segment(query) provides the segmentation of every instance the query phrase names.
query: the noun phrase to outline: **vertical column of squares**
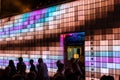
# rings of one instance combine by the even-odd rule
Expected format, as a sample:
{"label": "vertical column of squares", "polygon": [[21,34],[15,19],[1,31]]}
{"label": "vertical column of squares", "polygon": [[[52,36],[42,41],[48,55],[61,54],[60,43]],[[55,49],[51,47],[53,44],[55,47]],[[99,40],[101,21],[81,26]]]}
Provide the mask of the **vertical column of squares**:
{"label": "vertical column of squares", "polygon": [[91,64],[90,62],[91,70],[91,80],[94,80],[95,76],[95,64],[94,59],[95,61],[94,53],[94,49],[93,40],[94,42],[93,32],[91,30],[90,35],[90,58]]}
{"label": "vertical column of squares", "polygon": [[118,28],[114,28],[112,29],[113,31],[113,35],[114,39],[112,40],[113,42],[113,60],[114,58],[113,63],[113,71],[115,71],[114,74],[111,74],[116,78],[114,79],[118,79],[119,75],[119,70],[120,72],[119,68],[120,70],[119,63],[120,62],[119,59],[120,58],[119,55],[120,49],[119,51],[120,43],[119,45],[120,37],[119,39],[120,29]]}

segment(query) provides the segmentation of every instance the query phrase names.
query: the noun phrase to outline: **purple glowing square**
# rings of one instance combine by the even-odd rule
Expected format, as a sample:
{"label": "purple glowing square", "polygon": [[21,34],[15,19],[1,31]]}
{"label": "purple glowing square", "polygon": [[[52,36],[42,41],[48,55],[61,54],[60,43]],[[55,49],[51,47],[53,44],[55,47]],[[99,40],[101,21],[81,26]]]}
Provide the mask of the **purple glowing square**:
{"label": "purple glowing square", "polygon": [[97,62],[96,63],[96,67],[99,68],[101,67],[101,63]]}
{"label": "purple glowing square", "polygon": [[34,18],[37,20],[41,18],[42,17],[39,15]]}
{"label": "purple glowing square", "polygon": [[89,62],[85,62],[85,66],[89,66]]}
{"label": "purple glowing square", "polygon": [[120,63],[120,58],[114,58],[114,62],[116,63]]}
{"label": "purple glowing square", "polygon": [[11,26],[10,31],[14,30],[14,27],[12,27]]}
{"label": "purple glowing square", "polygon": [[23,28],[25,26],[18,26],[13,28],[15,29],[13,30],[18,30]]}
{"label": "purple glowing square", "polygon": [[29,62],[25,62],[25,63],[28,67],[30,65]]}
{"label": "purple glowing square", "polygon": [[43,8],[42,13],[46,13],[46,9],[44,9]]}
{"label": "purple glowing square", "polygon": [[38,10],[33,13],[36,15],[41,14],[42,11],[40,10]]}
{"label": "purple glowing square", "polygon": [[32,12],[31,11],[30,16],[34,16],[35,14],[36,13]]}
{"label": "purple glowing square", "polygon": [[29,20],[34,20],[34,17],[32,16],[30,16]]}
{"label": "purple glowing square", "polygon": [[30,24],[33,24],[34,22],[34,20],[32,20],[31,19]]}
{"label": "purple glowing square", "polygon": [[25,23],[24,21],[24,25],[28,25],[29,24],[27,20]]}
{"label": "purple glowing square", "polygon": [[4,32],[0,32],[0,35],[4,35],[5,33]]}
{"label": "purple glowing square", "polygon": [[100,57],[96,57],[96,61],[99,62],[100,62],[101,58],[100,60]]}
{"label": "purple glowing square", "polygon": [[102,57],[101,60],[103,62],[108,62],[107,57]]}
{"label": "purple glowing square", "polygon": [[0,63],[4,62],[4,60],[0,60]]}
{"label": "purple glowing square", "polygon": [[108,62],[110,63],[113,63],[113,58],[108,58]]}

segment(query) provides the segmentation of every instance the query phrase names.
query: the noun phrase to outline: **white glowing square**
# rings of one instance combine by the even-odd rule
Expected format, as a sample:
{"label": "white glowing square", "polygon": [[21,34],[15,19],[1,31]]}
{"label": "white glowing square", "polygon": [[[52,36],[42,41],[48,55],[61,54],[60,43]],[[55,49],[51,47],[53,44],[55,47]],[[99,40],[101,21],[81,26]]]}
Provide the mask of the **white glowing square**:
{"label": "white glowing square", "polygon": [[60,14],[65,14],[66,12],[64,9],[62,10],[60,10]]}
{"label": "white glowing square", "polygon": [[23,40],[23,37],[18,37],[18,40]]}
{"label": "white glowing square", "polygon": [[39,27],[34,29],[36,30],[34,31],[39,31],[43,30],[43,27]]}
{"label": "white glowing square", "polygon": [[105,68],[101,68],[101,73],[109,73],[109,69]]}
{"label": "white glowing square", "polygon": [[22,57],[26,57],[26,58],[30,56],[26,54],[22,54]]}
{"label": "white glowing square", "polygon": [[28,31],[33,32],[34,30],[34,28],[30,28],[30,30]]}
{"label": "white glowing square", "polygon": [[108,40],[101,40],[100,43],[100,45],[108,45]]}
{"label": "white glowing square", "polygon": [[90,57],[85,57],[85,61],[90,61]]}
{"label": "white glowing square", "polygon": [[113,46],[113,51],[120,51],[120,46]]}

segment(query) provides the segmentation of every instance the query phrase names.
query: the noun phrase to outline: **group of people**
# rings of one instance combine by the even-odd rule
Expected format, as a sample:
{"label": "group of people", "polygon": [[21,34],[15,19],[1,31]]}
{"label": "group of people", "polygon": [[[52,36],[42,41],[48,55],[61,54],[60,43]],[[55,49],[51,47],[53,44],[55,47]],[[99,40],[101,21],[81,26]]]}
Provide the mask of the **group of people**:
{"label": "group of people", "polygon": [[[59,59],[56,63],[57,68],[57,72],[55,73],[53,77],[51,77],[48,75],[48,71],[47,66],[43,61],[43,59],[41,58],[38,59],[38,63],[36,67],[34,64],[34,60],[31,59],[29,62],[30,64],[30,72],[28,73],[26,73],[26,64],[24,62],[22,57],[20,57],[18,58],[19,62],[17,64],[16,68],[13,60],[9,60],[9,64],[8,65],[4,70],[2,69],[0,69],[0,80],[85,80],[85,69],[81,69],[83,68],[80,66],[84,65],[82,63],[78,63],[80,62],[79,59],[77,60],[73,58],[70,61],[67,65],[66,67]],[[113,80],[115,79],[111,76],[105,76],[105,75],[101,77],[100,80]]]}
{"label": "group of people", "polygon": [[8,65],[4,70],[2,69],[0,69],[0,80],[84,80],[84,75],[85,75],[82,70],[79,64],[77,63],[80,61],[78,61],[73,58],[72,58],[67,67],[65,67],[65,66],[59,59],[56,63],[57,68],[57,72],[55,73],[53,77],[51,77],[48,75],[48,71],[46,63],[44,63],[42,58],[40,58],[38,59],[38,63],[35,67],[34,62],[34,61],[32,58],[29,62],[30,66],[30,70],[29,73],[26,73],[26,64],[24,62],[22,57],[19,57],[18,60],[19,61],[15,67],[15,65],[13,60],[9,60],[9,64]]}
{"label": "group of people", "polygon": [[85,69],[82,69],[81,64],[80,62],[79,64],[79,59],[75,60],[77,59],[72,58],[69,63],[68,63],[65,67],[63,63],[62,63],[58,60],[56,63],[56,64],[58,68],[57,72],[56,73],[53,78],[53,80],[85,80],[85,71],[84,73]]}
{"label": "group of people", "polygon": [[4,70],[2,69],[0,69],[0,80],[50,80],[48,74],[47,65],[44,63],[42,58],[39,58],[38,60],[38,64],[36,67],[34,64],[34,60],[31,59],[29,62],[31,66],[30,68],[30,72],[28,73],[26,73],[26,64],[24,62],[22,57],[20,57],[18,58],[19,62],[17,64],[16,68],[13,60],[9,60],[9,64],[8,65]]}

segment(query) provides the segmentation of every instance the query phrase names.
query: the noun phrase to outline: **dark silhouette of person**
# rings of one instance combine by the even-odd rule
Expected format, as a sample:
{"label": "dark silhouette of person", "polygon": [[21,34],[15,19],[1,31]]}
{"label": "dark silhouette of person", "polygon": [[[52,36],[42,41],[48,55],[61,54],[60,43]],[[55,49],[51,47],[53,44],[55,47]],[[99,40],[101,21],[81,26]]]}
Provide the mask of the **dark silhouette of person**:
{"label": "dark silhouette of person", "polygon": [[[64,64],[60,63],[56,64],[58,68],[58,69],[55,75],[54,76],[54,80],[64,80],[63,69],[64,71]],[[57,60],[57,62],[58,62],[58,61]]]}
{"label": "dark silhouette of person", "polygon": [[3,72],[3,74],[0,80],[12,80],[12,76],[11,78],[10,73],[11,69],[8,65]]}
{"label": "dark silhouette of person", "polygon": [[13,60],[9,60],[9,65],[7,65],[11,68],[10,75],[11,76],[15,75],[17,72],[15,65]]}
{"label": "dark silhouette of person", "polygon": [[37,70],[38,68],[37,75],[37,80],[49,80],[48,72],[47,65],[44,63],[42,58],[39,58],[38,61]]}
{"label": "dark silhouette of person", "polygon": [[26,68],[26,66],[24,62],[23,63],[23,58],[21,57],[18,58],[19,62],[17,64],[17,72],[20,72],[22,69],[24,65],[24,68]]}
{"label": "dark silhouette of person", "polygon": [[77,78],[73,72],[71,68],[66,68],[64,72],[65,80],[76,80]]}
{"label": "dark silhouette of person", "polygon": [[76,79],[82,78],[81,77],[81,75],[83,75],[82,71],[77,62],[75,58],[71,58],[70,62],[68,66],[69,69],[70,67],[73,73],[76,77]]}
{"label": "dark silhouette of person", "polygon": [[36,73],[33,71],[29,72],[27,75],[27,79],[25,80],[36,80]]}
{"label": "dark silhouette of person", "polygon": [[77,53],[79,56],[80,58],[80,49],[78,47],[77,52]]}
{"label": "dark silhouette of person", "polygon": [[107,76],[105,75],[104,75],[99,79],[102,80],[106,80]]}
{"label": "dark silhouette of person", "polygon": [[3,72],[4,74],[4,69],[0,69],[0,80],[2,80]]}
{"label": "dark silhouette of person", "polygon": [[26,71],[26,66],[24,62],[23,63],[23,58],[21,57],[18,58],[19,62],[17,64],[17,73],[21,74],[21,75],[25,80],[27,76]]}
{"label": "dark silhouette of person", "polygon": [[99,79],[102,80],[114,80],[114,77],[109,75],[108,76],[104,75]]}
{"label": "dark silhouette of person", "polygon": [[114,77],[110,75],[108,75],[107,78],[107,80],[114,80]]}
{"label": "dark silhouette of person", "polygon": [[15,74],[12,79],[13,80],[25,80],[21,74]]}
{"label": "dark silhouette of person", "polygon": [[60,63],[61,65],[61,61],[59,59],[56,63],[57,68],[59,65]]}
{"label": "dark silhouette of person", "polygon": [[32,58],[29,62],[31,66],[30,67],[30,72],[34,71],[36,74],[37,72],[35,68],[35,65],[33,64],[34,60]]}

